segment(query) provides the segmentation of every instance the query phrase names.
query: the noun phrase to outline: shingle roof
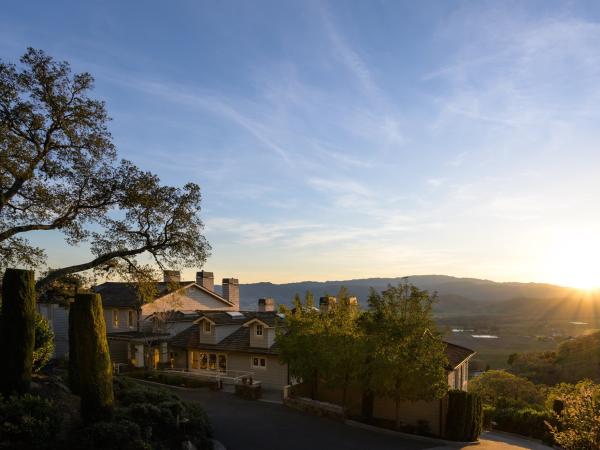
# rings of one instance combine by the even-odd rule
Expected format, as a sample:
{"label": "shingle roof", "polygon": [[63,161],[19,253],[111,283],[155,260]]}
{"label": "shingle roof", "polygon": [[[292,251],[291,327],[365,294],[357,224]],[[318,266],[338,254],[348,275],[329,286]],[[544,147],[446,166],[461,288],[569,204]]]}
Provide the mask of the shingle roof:
{"label": "shingle roof", "polygon": [[448,367],[451,370],[455,369],[458,366],[464,361],[475,354],[475,351],[461,346],[443,341],[446,345],[445,352],[449,362]]}
{"label": "shingle roof", "polygon": [[229,312],[219,311],[196,311],[200,314],[199,318],[205,317],[218,325],[223,325],[244,324],[253,319],[258,319],[270,327],[274,327],[278,322],[283,320],[278,316],[276,312],[239,311],[237,312],[231,312],[236,315],[233,315]]}
{"label": "shingle roof", "polygon": [[[93,288],[94,291],[101,294],[104,307],[121,308],[137,308],[141,306],[141,302],[135,283],[123,282],[105,282]],[[218,294],[199,285],[192,281],[183,281],[178,283],[168,282],[157,282],[153,300],[160,298],[169,293],[192,285],[212,296],[222,301],[227,305],[231,305],[232,303]]]}
{"label": "shingle roof", "polygon": [[200,343],[200,326],[193,325],[170,339],[169,344],[176,347],[223,351],[230,351],[254,353],[265,354],[278,354],[278,348],[276,343],[269,348],[264,348],[250,347],[250,331],[248,327],[241,327],[217,344],[208,344]]}

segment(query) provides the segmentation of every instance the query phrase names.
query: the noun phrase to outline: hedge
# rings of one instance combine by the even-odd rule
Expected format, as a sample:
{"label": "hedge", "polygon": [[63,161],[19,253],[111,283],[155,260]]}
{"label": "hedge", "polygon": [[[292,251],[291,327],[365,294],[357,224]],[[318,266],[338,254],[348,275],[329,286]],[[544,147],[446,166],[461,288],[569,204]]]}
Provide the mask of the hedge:
{"label": "hedge", "polygon": [[448,407],[446,429],[446,437],[452,440],[469,442],[476,441],[481,433],[483,424],[483,411],[481,399],[478,395],[460,390],[451,390],[448,394]]}
{"label": "hedge", "polygon": [[488,413],[493,423],[493,428],[497,430],[504,431],[538,439],[551,444],[553,440],[546,423],[553,423],[554,418],[551,412],[547,411],[542,411],[531,408],[498,408],[500,409],[490,408]]}

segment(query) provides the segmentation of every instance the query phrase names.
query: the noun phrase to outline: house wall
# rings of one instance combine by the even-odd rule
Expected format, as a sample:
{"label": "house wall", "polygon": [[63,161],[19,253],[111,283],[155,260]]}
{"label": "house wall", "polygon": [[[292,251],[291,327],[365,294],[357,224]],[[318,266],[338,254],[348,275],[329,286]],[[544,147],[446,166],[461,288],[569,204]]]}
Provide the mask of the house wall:
{"label": "house wall", "polygon": [[190,287],[190,288],[172,293],[146,304],[142,306],[142,316],[145,317],[155,312],[175,310],[183,311],[210,310],[228,311],[236,309],[226,303],[217,299],[196,287]]}
{"label": "house wall", "polygon": [[[136,310],[132,309],[105,308],[104,311],[104,317],[106,325],[106,329],[107,333],[116,332],[122,332],[133,331],[137,330],[137,315]],[[128,314],[131,310],[133,314],[133,321],[131,326],[128,325]],[[115,326],[113,318],[113,311],[116,311],[118,315],[118,326]]]}
{"label": "house wall", "polygon": [[448,373],[448,384],[451,389],[457,389],[467,391],[468,389],[468,381],[469,365],[469,361],[467,360],[457,367],[452,371]]}
{"label": "house wall", "polygon": [[[431,401],[401,402],[400,405],[399,416],[402,423],[415,426],[418,426],[420,420],[427,422],[429,429],[432,434],[441,435],[440,422],[440,416],[442,413],[442,401],[438,400]],[[374,417],[392,421],[396,421],[396,404],[394,400],[390,398],[375,397],[373,413]]]}
{"label": "house wall", "polygon": [[256,331],[258,323],[255,322],[250,325],[250,347],[263,348],[269,348],[269,343],[270,341],[268,336],[268,332],[270,331],[267,327],[263,325],[263,334],[259,336],[256,335]]}
{"label": "house wall", "polygon": [[[288,384],[288,372],[287,365],[281,364],[276,355],[265,355],[237,352],[228,352],[212,350],[171,348],[168,350],[174,353],[174,368],[193,370],[191,367],[192,359],[191,352],[225,354],[227,357],[227,371],[253,372],[253,379],[261,382],[263,387],[270,389],[281,389]],[[266,358],[266,369],[256,369],[252,367],[252,360],[253,356]]]}
{"label": "house wall", "polygon": [[37,311],[48,320],[51,327],[55,335],[54,340],[55,348],[52,357],[55,358],[60,358],[66,356],[69,350],[68,323],[69,308],[55,303],[37,303]]}
{"label": "house wall", "polygon": [[[288,370],[287,365],[280,363],[277,356],[273,355],[266,355],[247,353],[228,353],[228,370],[249,371],[254,373],[253,378],[261,383],[264,388],[271,389],[281,389],[288,384]],[[252,359],[254,356],[264,358],[266,358],[266,369],[252,368]]]}
{"label": "house wall", "polygon": [[111,339],[108,339],[109,350],[112,363],[129,363],[129,359],[128,350],[129,343],[127,341],[123,341]]}

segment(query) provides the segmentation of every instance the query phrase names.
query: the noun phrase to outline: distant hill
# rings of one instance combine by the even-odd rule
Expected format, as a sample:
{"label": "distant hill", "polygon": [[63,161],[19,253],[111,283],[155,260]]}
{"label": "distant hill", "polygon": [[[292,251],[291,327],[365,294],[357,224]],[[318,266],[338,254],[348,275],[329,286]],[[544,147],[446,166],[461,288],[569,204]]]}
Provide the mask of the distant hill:
{"label": "distant hill", "polygon": [[[471,278],[460,278],[442,275],[421,275],[407,277],[408,281],[422,289],[438,292],[440,299],[435,308],[436,312],[443,313],[467,309],[470,313],[483,312],[493,304],[495,315],[503,312],[502,302],[517,299],[532,299],[543,300],[567,298],[576,295],[576,291],[569,288],[548,284],[507,282],[503,283]],[[241,308],[255,309],[259,297],[273,297],[277,303],[290,304],[296,292],[302,296],[308,289],[318,298],[327,294],[336,295],[342,285],[347,287],[351,294],[357,296],[361,304],[365,304],[371,287],[381,292],[390,284],[395,285],[403,281],[404,277],[395,278],[374,278],[319,282],[312,281],[278,284],[263,282],[240,285]]]}
{"label": "distant hill", "polygon": [[569,339],[563,342],[553,352],[532,352],[520,353],[511,357],[511,364],[510,371],[519,375],[524,376],[535,382],[552,385],[561,382],[567,382],[574,383],[583,379],[590,379],[596,382],[600,382],[600,332],[596,332]]}

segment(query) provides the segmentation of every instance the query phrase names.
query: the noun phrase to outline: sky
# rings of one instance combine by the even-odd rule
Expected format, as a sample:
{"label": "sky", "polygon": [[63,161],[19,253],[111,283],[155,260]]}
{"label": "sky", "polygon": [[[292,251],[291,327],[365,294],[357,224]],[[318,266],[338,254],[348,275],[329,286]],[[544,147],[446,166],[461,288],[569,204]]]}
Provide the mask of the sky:
{"label": "sky", "polygon": [[[120,156],[158,174],[163,182],[174,186],[194,181],[202,188],[202,217],[213,254],[204,266],[218,278],[236,276],[241,282],[321,280],[437,274],[485,278],[501,281],[537,281],[584,287],[600,286],[600,107],[600,6],[599,2],[367,1],[104,1],[26,1],[5,3],[0,14],[0,59],[15,63],[28,46],[43,49],[57,59],[69,61],[76,72],[89,71],[96,79],[94,96],[105,100],[112,119],[110,128]],[[31,240],[47,248],[51,267],[88,260],[87,248],[69,248],[57,234],[36,234]]]}

